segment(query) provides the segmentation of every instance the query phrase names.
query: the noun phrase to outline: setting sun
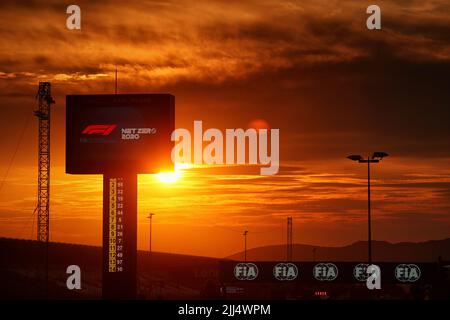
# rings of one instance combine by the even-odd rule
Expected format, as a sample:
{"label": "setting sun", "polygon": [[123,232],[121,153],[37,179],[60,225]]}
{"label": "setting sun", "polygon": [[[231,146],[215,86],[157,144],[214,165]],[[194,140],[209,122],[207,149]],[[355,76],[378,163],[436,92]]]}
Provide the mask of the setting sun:
{"label": "setting sun", "polygon": [[161,172],[156,174],[156,177],[160,182],[165,183],[175,183],[181,176],[181,172],[177,171],[172,171],[174,172]]}
{"label": "setting sun", "polygon": [[177,182],[182,176],[182,170],[188,168],[192,167],[192,165],[184,163],[176,163],[174,167],[174,171],[170,172],[170,171],[166,172],[162,172],[158,173],[155,175],[157,179],[159,182],[169,184]]}

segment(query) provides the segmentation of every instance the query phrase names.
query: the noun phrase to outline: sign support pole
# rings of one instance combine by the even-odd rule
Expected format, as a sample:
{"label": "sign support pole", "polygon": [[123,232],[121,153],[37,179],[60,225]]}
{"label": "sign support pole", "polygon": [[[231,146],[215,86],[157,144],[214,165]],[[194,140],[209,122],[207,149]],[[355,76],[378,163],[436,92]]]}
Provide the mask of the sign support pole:
{"label": "sign support pole", "polygon": [[102,295],[103,299],[136,299],[137,295],[137,174],[124,173],[105,173],[103,176],[103,255],[102,272],[103,278]]}

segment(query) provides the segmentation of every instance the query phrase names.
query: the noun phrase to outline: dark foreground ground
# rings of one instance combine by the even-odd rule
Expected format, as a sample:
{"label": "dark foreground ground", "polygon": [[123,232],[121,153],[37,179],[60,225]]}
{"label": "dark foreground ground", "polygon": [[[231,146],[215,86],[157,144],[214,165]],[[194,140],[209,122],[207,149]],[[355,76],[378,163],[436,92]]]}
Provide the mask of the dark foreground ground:
{"label": "dark foreground ground", "polygon": [[[430,285],[429,283],[404,284],[388,284],[375,293],[368,291],[364,284],[328,283],[257,283],[242,282],[224,283],[219,267],[227,262],[221,259],[174,254],[138,252],[138,290],[140,299],[182,300],[205,299],[351,299],[449,299],[450,282],[446,273],[439,274],[439,280]],[[101,299],[101,264],[102,252],[100,247],[55,243],[49,244],[48,265],[48,286],[45,290],[45,247],[36,241],[0,238],[0,299],[34,299],[38,298],[63,299]],[[82,290],[68,290],[66,286],[66,267],[73,264],[78,265],[82,271]]]}

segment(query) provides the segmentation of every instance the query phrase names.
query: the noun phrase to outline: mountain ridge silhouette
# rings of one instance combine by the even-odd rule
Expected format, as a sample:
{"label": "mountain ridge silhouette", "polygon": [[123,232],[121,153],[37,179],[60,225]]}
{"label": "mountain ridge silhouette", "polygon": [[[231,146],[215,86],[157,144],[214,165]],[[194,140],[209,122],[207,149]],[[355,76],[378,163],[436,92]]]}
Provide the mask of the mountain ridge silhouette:
{"label": "mountain ridge silhouette", "polygon": [[[440,257],[445,260],[450,260],[450,238],[439,240],[430,240],[422,242],[405,242],[393,243],[386,241],[372,241],[373,261],[394,261],[405,262],[409,261],[422,262],[432,262],[437,261]],[[328,247],[294,243],[293,248],[292,259],[300,261],[321,261],[325,260],[336,261],[363,261],[367,260],[367,241],[358,241],[351,244],[340,247]],[[258,247],[247,249],[247,260],[258,261],[271,260],[273,261],[286,260],[286,254],[287,250],[285,244]],[[244,255],[244,251],[225,257],[226,259],[242,260]]]}

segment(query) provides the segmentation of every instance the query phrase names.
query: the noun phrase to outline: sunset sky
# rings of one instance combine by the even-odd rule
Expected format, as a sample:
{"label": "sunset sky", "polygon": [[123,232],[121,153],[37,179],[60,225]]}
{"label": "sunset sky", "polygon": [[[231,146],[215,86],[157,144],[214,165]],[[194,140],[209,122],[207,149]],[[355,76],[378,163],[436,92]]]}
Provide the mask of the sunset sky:
{"label": "sunset sky", "polygon": [[[51,241],[101,245],[102,176],[65,175],[65,95],[70,94],[114,93],[114,71],[117,64],[119,76],[119,93],[172,93],[176,98],[176,127],[192,128],[194,120],[202,120],[204,128],[248,128],[254,120],[263,119],[272,128],[280,128],[280,172],[275,176],[261,176],[255,167],[196,167],[182,170],[177,181],[168,184],[152,174],[139,176],[138,245],[140,249],[148,249],[148,212],[154,212],[153,250],[221,257],[243,250],[243,230],[249,230],[248,247],[284,243],[287,216],[294,218],[294,242],[299,243],[338,246],[366,239],[366,167],[345,159],[350,153],[367,154],[373,151],[385,151],[392,155],[373,167],[373,238],[393,242],[450,238],[450,3],[445,0],[376,1],[382,12],[382,30],[370,31],[366,29],[366,9],[372,2],[319,0],[285,1],[264,0],[226,1],[75,1],[81,8],[81,30],[67,30],[66,23],[68,1],[24,1],[2,0],[0,4],[0,220],[0,237],[36,238],[36,220],[33,211],[36,205],[37,181],[37,121],[32,115],[38,81],[51,81],[55,101],[52,117]],[[11,161],[24,127],[24,133],[15,158]]]}

